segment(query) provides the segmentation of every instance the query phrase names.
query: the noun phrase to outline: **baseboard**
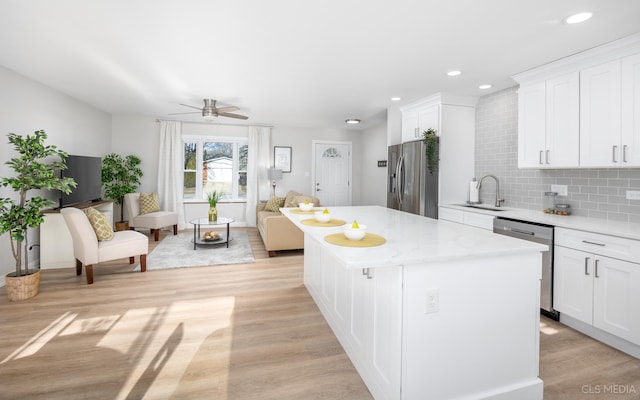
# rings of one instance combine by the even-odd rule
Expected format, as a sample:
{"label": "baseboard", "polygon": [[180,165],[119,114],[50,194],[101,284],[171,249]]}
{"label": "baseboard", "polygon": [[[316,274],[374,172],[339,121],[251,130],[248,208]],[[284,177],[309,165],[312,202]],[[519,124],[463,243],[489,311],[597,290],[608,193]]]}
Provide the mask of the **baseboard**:
{"label": "baseboard", "polygon": [[610,346],[634,357],[640,359],[640,346],[618,337],[593,326],[566,315],[567,314],[560,313],[560,322],[582,333]]}

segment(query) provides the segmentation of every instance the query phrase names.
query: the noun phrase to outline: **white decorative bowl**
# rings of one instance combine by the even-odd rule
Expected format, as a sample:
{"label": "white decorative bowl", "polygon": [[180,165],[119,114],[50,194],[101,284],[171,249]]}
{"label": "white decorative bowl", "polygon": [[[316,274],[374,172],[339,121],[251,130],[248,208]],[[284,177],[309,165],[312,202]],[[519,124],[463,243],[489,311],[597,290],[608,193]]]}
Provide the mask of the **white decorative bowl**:
{"label": "white decorative bowl", "polygon": [[344,234],[346,238],[350,240],[357,241],[363,239],[366,234],[366,225],[360,224],[359,223],[359,228],[353,228],[351,224],[344,226]]}
{"label": "white decorative bowl", "polygon": [[299,208],[303,211],[309,211],[313,209],[314,204],[310,202],[306,204],[304,203],[299,203]]}
{"label": "white decorative bowl", "polygon": [[322,211],[318,211],[314,213],[314,215],[315,219],[319,222],[329,222],[331,219],[331,214],[329,213],[325,213]]}

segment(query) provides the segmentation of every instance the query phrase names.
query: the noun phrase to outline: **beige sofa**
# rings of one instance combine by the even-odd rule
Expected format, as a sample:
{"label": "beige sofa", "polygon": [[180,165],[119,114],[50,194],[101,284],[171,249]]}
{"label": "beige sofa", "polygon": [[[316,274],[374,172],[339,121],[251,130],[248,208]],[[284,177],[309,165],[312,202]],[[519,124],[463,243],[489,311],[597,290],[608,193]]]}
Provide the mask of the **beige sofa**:
{"label": "beige sofa", "polygon": [[[275,256],[275,251],[304,249],[304,239],[302,231],[297,227],[283,215],[279,212],[265,210],[267,203],[259,203],[256,208],[256,224],[266,249],[271,257]],[[292,207],[297,206],[296,201],[308,199],[313,202],[315,207],[319,205],[318,199],[310,196],[304,196],[294,191],[290,191],[285,198],[284,205]]]}

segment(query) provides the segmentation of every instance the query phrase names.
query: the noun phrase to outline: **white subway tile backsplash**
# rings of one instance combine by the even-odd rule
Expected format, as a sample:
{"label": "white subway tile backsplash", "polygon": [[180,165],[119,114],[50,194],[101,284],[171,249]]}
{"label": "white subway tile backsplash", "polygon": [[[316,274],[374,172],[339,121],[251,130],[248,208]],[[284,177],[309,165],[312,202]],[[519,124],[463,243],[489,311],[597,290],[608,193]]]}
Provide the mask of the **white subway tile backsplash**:
{"label": "white subway tile backsplash", "polygon": [[[640,168],[628,169],[577,169],[551,170],[517,169],[517,129],[518,117],[517,86],[480,98],[476,111],[476,130],[475,173],[478,178],[486,174],[495,174],[501,181],[501,195],[505,200],[505,205],[524,209],[541,210],[545,191],[550,191],[550,184],[568,185],[568,196],[559,198],[560,201],[570,204],[574,215],[640,223],[640,200],[626,200],[626,190],[640,190]],[[480,198],[483,203],[493,204],[495,193],[495,185],[487,180],[480,190]]]}

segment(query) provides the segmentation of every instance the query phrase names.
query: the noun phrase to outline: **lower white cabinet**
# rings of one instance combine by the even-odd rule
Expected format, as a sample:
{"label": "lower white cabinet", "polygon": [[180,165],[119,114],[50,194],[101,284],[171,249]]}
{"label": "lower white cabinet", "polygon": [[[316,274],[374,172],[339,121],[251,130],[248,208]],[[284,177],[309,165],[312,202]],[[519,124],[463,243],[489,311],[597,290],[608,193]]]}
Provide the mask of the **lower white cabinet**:
{"label": "lower white cabinet", "polygon": [[[538,378],[540,273],[541,254],[526,253],[477,257],[472,262],[466,257],[426,264],[389,265],[372,268],[349,268],[338,258],[342,251],[328,248],[323,241],[305,232],[304,284],[374,398],[388,400],[484,398],[489,399],[542,399],[542,381]],[[500,317],[487,322],[487,310],[499,310]]]}
{"label": "lower white cabinet", "polygon": [[455,222],[488,230],[493,230],[493,222],[495,217],[492,215],[465,211],[443,207],[439,207],[439,219]]}
{"label": "lower white cabinet", "polygon": [[[636,248],[640,245],[637,241],[594,234],[560,228],[556,228],[556,239],[554,269],[554,308],[560,312],[594,327],[640,346],[640,266],[633,254],[629,253],[630,261],[609,257],[607,253],[615,253],[619,258],[626,248]],[[567,244],[575,248],[565,247]]]}
{"label": "lower white cabinet", "polygon": [[344,348],[356,368],[375,398],[388,399],[400,399],[400,394],[402,309],[402,268],[398,266],[372,269],[347,269],[331,254],[322,250],[317,242],[305,239],[305,285],[317,302],[334,333],[339,337]]}

